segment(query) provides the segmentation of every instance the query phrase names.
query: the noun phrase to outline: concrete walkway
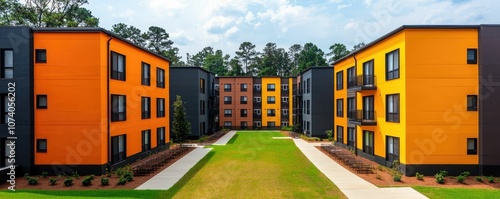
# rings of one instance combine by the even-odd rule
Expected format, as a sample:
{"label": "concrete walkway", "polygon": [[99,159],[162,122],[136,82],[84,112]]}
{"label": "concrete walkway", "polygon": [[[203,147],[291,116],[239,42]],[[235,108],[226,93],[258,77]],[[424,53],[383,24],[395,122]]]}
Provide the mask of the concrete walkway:
{"label": "concrete walkway", "polygon": [[237,132],[233,130],[229,132],[218,140],[213,144],[211,145],[226,145],[229,141],[236,133]]}
{"label": "concrete walkway", "polygon": [[388,199],[392,198],[396,199],[403,198],[408,199],[413,198],[418,199],[428,198],[410,187],[384,188],[380,188],[368,182],[354,174],[340,165],[316,148],[313,146],[316,145],[307,142],[301,139],[294,139],[295,144],[310,161],[323,173],[349,198],[359,198],[363,199],[367,198],[374,199]]}

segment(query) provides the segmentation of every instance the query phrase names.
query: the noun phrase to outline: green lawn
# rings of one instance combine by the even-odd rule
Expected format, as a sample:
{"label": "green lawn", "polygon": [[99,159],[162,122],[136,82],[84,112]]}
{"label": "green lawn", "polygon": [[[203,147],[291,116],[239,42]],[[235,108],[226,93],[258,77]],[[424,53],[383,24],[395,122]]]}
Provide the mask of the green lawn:
{"label": "green lawn", "polygon": [[17,191],[13,193],[6,191],[0,191],[0,198],[82,198],[203,198],[345,198],[341,191],[318,170],[300,151],[291,140],[272,140],[273,136],[283,136],[277,132],[238,132],[226,146],[213,146],[212,151],[188,172],[180,181],[167,191],[106,190],[66,191]]}
{"label": "green lawn", "polygon": [[444,198],[463,199],[481,198],[487,199],[500,198],[500,190],[488,189],[479,189],[457,188],[448,188],[426,187],[413,187],[414,189],[428,197],[432,199],[437,198]]}

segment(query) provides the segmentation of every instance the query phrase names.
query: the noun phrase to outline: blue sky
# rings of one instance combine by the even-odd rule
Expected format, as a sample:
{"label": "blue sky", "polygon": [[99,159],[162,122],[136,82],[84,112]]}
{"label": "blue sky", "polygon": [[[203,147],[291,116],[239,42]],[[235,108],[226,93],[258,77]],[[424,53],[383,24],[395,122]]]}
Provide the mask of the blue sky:
{"label": "blue sky", "polygon": [[368,43],[389,32],[403,25],[436,24],[440,25],[459,24],[500,24],[500,1],[490,0],[413,0],[409,1],[397,0],[133,0],[89,0],[89,4],[85,6],[92,11],[94,15],[100,19],[100,26],[109,30],[112,25],[120,22],[135,26],[144,31],[150,26],[159,26],[165,29],[169,33],[174,45],[180,49],[180,55],[185,59],[186,53],[195,54],[206,46],[210,46],[232,56],[242,42],[249,41],[256,45],[256,50],[261,51],[267,42],[274,42],[280,47],[287,49],[294,44],[304,44],[310,41],[320,47],[323,51],[327,52],[330,45],[337,43],[343,43],[350,49],[354,45],[361,42]]}

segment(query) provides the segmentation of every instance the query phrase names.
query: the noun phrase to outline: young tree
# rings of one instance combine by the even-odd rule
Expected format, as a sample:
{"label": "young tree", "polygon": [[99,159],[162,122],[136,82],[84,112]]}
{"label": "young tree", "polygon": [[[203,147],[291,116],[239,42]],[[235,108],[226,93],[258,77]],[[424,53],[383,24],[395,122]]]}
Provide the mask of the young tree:
{"label": "young tree", "polygon": [[143,34],[140,29],[137,28],[131,25],[129,26],[123,23],[113,24],[111,31],[123,38],[129,40],[135,44],[144,47],[146,47],[145,39]]}
{"label": "young tree", "polygon": [[255,59],[258,54],[255,50],[255,45],[250,42],[244,42],[240,44],[239,51],[235,52],[242,64],[243,70],[243,72],[247,75],[251,76],[256,74],[256,72],[253,67],[257,66],[254,64],[255,60]]}
{"label": "young tree", "polygon": [[300,51],[298,59],[298,67],[299,65],[298,71],[303,71],[308,68],[312,66],[325,66],[327,65],[326,60],[324,57],[324,52],[319,48],[315,45],[311,43],[306,43],[301,51]]}
{"label": "young tree", "polygon": [[336,61],[350,53],[350,52],[344,44],[336,43],[332,45],[329,48],[331,52],[327,53],[327,56],[332,56],[328,61],[331,63]]}
{"label": "young tree", "polygon": [[173,104],[174,114],[173,113],[172,132],[175,137],[175,142],[177,142],[181,143],[185,141],[190,134],[191,132],[191,125],[189,121],[187,119],[186,111],[184,106],[184,102],[182,101],[181,96],[177,95],[176,100]]}

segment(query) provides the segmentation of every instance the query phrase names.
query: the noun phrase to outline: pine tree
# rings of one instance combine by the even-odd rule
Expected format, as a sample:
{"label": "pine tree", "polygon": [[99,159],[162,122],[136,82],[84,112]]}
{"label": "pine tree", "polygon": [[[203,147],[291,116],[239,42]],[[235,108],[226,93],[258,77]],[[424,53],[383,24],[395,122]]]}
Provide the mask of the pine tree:
{"label": "pine tree", "polygon": [[186,111],[184,106],[184,102],[182,101],[181,96],[177,95],[176,100],[173,104],[174,112],[172,126],[172,131],[175,136],[175,140],[173,141],[181,143],[185,141],[190,134],[191,132],[191,125],[189,121],[187,119]]}

